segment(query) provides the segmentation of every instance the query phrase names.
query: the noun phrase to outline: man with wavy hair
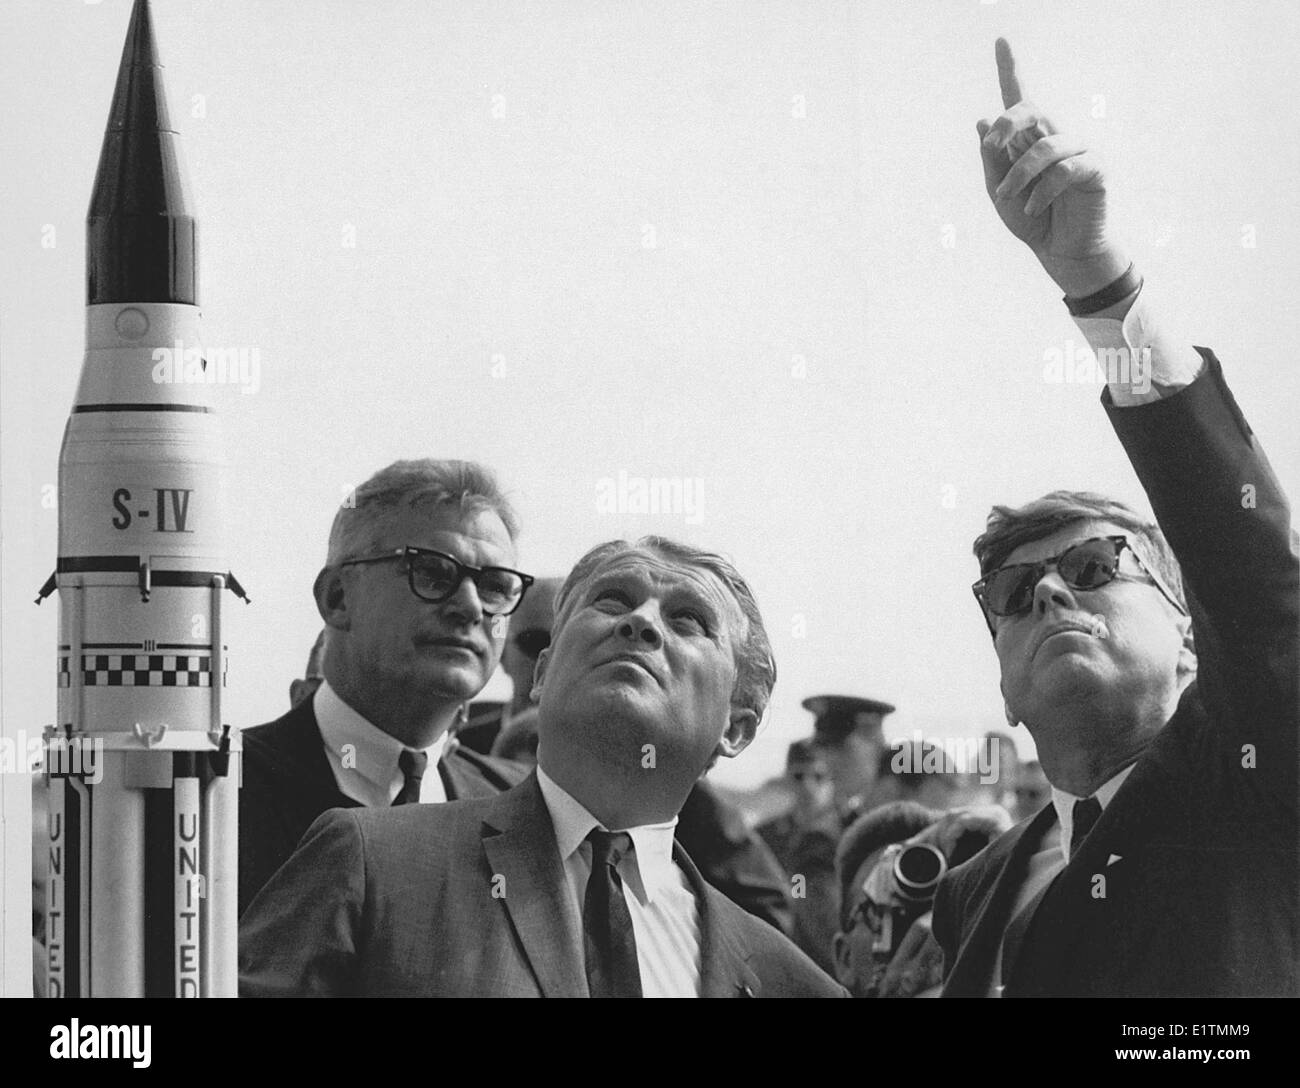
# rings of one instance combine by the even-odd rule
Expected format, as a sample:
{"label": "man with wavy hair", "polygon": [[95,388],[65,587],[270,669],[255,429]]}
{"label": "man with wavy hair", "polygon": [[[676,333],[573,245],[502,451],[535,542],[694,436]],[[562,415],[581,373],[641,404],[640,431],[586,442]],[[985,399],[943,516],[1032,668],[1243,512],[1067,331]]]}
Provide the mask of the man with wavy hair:
{"label": "man with wavy hair", "polygon": [[1052,791],[1052,803],[944,879],[936,898],[932,927],[946,955],[946,996],[1076,996],[1297,995],[1300,960],[1296,745],[1300,574],[1287,500],[1226,385],[1217,357],[1163,331],[1133,266],[1107,233],[1105,181],[1093,157],[1023,98],[1009,46],[999,39],[997,57],[1005,113],[978,124],[987,189],[1003,222],[1039,259],[1097,353],[1118,361],[1101,401],[1151,501],[1156,523],[1104,495],[1058,491],[1020,507],[996,506],[975,546],[981,575],[974,587],[997,653],[1008,720],[1028,727]]}
{"label": "man with wavy hair", "polygon": [[595,548],[580,560],[559,592],[551,643],[539,657],[533,686],[538,705],[538,768],[532,776],[500,798],[443,805],[329,812],[313,825],[301,846],[241,920],[241,992],[248,995],[531,996],[843,996],[845,992],[772,926],[744,912],[707,884],[672,837],[678,813],[701,774],[719,757],[735,757],[752,741],[776,678],[771,649],[754,596],[734,566],[717,555],[655,536],[632,544],[618,540]]}

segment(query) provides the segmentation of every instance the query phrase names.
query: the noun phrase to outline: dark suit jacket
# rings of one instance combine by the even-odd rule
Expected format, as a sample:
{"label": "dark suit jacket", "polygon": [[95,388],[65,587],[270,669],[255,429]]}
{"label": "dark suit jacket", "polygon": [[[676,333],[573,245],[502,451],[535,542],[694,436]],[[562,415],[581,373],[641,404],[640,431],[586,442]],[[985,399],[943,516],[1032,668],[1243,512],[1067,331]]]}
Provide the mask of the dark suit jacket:
{"label": "dark suit jacket", "polygon": [[[1185,691],[1174,716],[1141,757],[1081,847],[1041,900],[1019,949],[1003,966],[1004,996],[1295,995],[1300,992],[1300,881],[1297,806],[1297,686],[1300,681],[1300,575],[1287,501],[1223,380],[1214,354],[1199,348],[1209,365],[1195,384],[1154,404],[1120,409],[1102,400],[1183,570],[1199,656],[1197,681]],[[937,893],[932,928],[946,955],[946,996],[982,996],[1028,860],[1056,818],[1051,805],[948,874]]]}
{"label": "dark suit jacket", "polygon": [[777,818],[759,827],[756,831],[770,847],[789,875],[801,878],[801,894],[794,898],[794,930],[791,937],[823,970],[834,971],[832,940],[839,927],[840,891],[834,864],[835,852],[842,833],[841,819],[832,807],[805,825],[791,813]]}
{"label": "dark suit jacket", "polygon": [[719,796],[706,779],[701,779],[692,790],[679,814],[675,838],[707,882],[747,912],[769,923],[787,936],[793,936],[794,922],[788,883],[776,858],[755,832],[748,829],[739,810]]}
{"label": "dark suit jacket", "polygon": [[[326,756],[310,698],[275,721],[243,731],[243,774],[240,792],[239,907],[241,914],[268,879],[288,858],[314,820],[329,808],[359,807],[359,803],[341,793]],[[508,761],[494,759],[452,744],[437,766],[449,800],[489,797],[510,788],[525,777],[528,769]]]}
{"label": "dark suit jacket", "polygon": [[[747,828],[739,810],[719,796],[704,777],[693,788],[679,814],[676,837],[706,881],[746,911],[772,924],[787,936],[793,936],[795,921],[786,879],[777,860],[756,833]],[[501,734],[502,704],[483,706],[477,703],[470,708],[469,723],[455,733],[457,741],[478,752],[490,751]],[[532,726],[533,752],[536,748],[535,721]]]}
{"label": "dark suit jacket", "polygon": [[[587,996],[581,920],[569,893],[549,814],[534,774],[519,786],[495,798],[449,804],[331,811],[314,823],[299,849],[263,890],[240,921],[240,989],[243,996]],[[705,883],[680,847],[674,853],[695,894],[701,933],[701,991],[704,996],[843,996],[844,992],[771,926],[747,914]]]}

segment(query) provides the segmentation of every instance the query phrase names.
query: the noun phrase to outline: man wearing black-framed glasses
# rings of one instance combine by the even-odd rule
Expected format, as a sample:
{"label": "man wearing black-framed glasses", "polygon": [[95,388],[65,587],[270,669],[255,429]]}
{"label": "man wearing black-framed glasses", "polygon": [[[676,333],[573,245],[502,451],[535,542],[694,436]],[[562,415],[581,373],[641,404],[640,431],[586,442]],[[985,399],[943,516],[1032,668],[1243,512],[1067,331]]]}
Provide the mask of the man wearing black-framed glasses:
{"label": "man wearing black-framed glasses", "polygon": [[581,557],[558,594],[551,643],[539,656],[532,687],[539,708],[537,772],[500,797],[433,806],[327,812],[241,918],[240,992],[242,996],[637,997],[847,996],[839,987],[774,927],[746,912],[706,882],[679,839],[681,812],[703,773],[718,759],[738,756],[753,739],[777,676],[770,644],[752,589],[728,559],[714,553],[659,537],[600,544]]}
{"label": "man wearing black-framed glasses", "polygon": [[326,627],[319,686],[280,720],[244,731],[244,780],[240,795],[240,910],[244,909],[291,853],[315,818],[329,808],[386,806],[490,796],[519,782],[527,771],[513,762],[489,758],[457,745],[451,731],[496,669],[507,634],[508,618],[525,598],[533,578],[516,570],[517,519],[488,470],[467,461],[397,461],[362,484],[338,510],[331,530],[326,563],[314,582],[315,605]]}
{"label": "man wearing black-framed glasses", "polygon": [[1154,524],[1115,499],[1060,490],[1021,507],[995,506],[975,547],[982,575],[973,588],[998,657],[1008,721],[1028,728],[1052,792],[1050,804],[943,879],[934,901],[933,932],[945,954],[945,996],[1295,996],[1300,993],[1300,825],[1297,821],[1297,683],[1300,678],[1300,568],[1288,501],[1225,383],[1217,358],[1163,328],[1139,277],[1107,231],[1105,179],[1090,153],[1063,135],[1022,93],[1009,47],[998,41],[997,60],[1005,113],[978,124],[986,185],[1000,218],[1064,291],[1066,305],[1097,354],[1125,364],[1108,373],[1103,404],[1157,515]]}

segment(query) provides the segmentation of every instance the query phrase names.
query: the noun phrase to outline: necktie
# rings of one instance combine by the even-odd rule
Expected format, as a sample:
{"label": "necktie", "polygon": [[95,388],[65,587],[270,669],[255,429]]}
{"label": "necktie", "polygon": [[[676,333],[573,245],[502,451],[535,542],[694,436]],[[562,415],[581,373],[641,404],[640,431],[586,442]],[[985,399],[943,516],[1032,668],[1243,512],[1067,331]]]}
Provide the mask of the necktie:
{"label": "necktie", "polygon": [[632,849],[631,837],[625,832],[613,833],[596,829],[587,836],[592,848],[591,874],[586,889],[583,920],[586,973],[591,997],[642,997],[642,992],[635,938],[623,888],[617,869],[618,862]]}
{"label": "necktie", "polygon": [[1072,812],[1072,831],[1070,845],[1070,855],[1072,859],[1103,811],[1100,802],[1093,796],[1075,802]]}
{"label": "necktie", "polygon": [[425,752],[403,749],[399,756],[399,767],[404,777],[403,786],[392,803],[394,806],[412,803],[418,803],[420,795],[420,785],[428,763],[428,757]]}

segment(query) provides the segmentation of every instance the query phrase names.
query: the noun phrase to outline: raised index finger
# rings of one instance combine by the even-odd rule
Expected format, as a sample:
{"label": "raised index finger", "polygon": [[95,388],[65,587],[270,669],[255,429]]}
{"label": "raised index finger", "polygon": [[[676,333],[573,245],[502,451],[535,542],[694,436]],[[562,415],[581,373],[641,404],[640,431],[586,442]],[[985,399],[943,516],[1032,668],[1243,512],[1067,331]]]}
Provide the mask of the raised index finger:
{"label": "raised index finger", "polygon": [[998,37],[995,47],[996,60],[1004,108],[1009,108],[1020,102],[1024,98],[1015,69],[1015,60],[1010,46],[1006,39]]}

